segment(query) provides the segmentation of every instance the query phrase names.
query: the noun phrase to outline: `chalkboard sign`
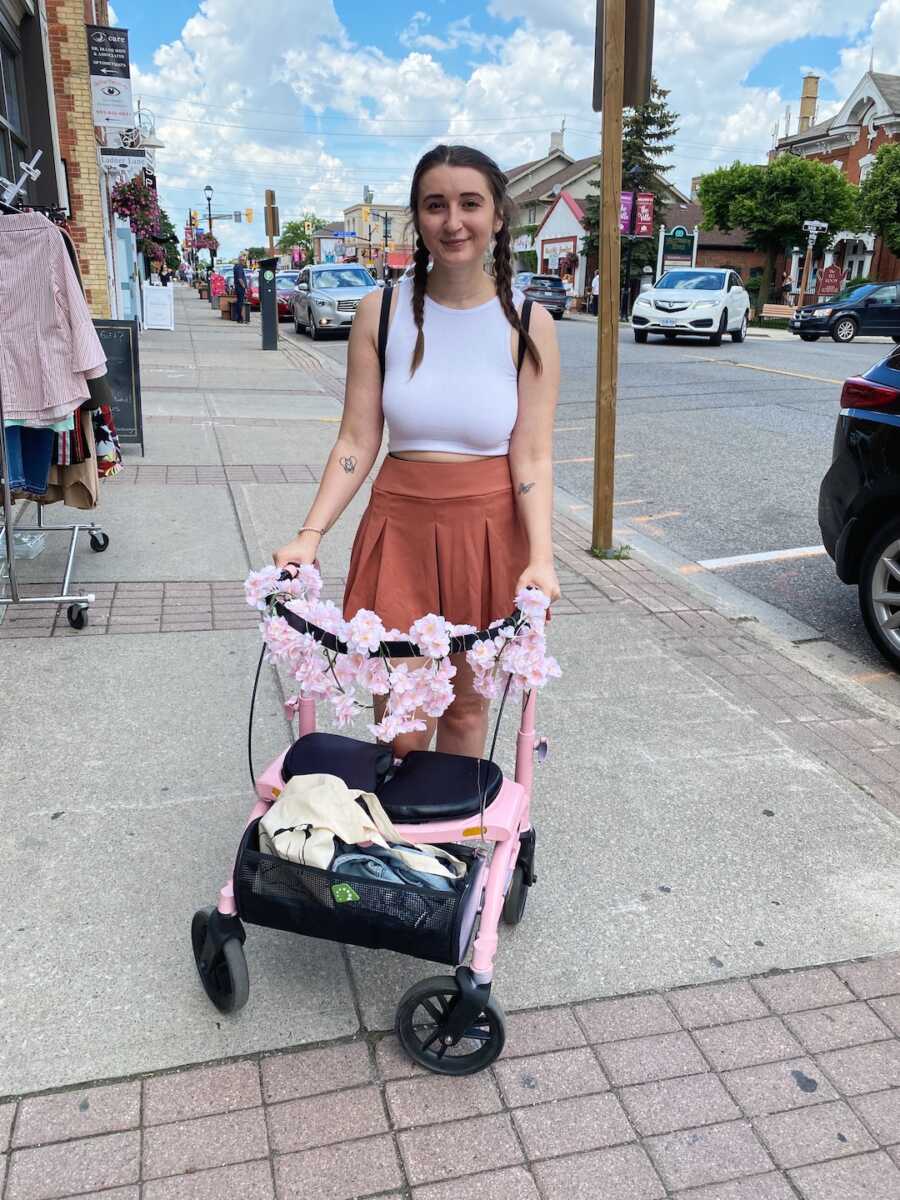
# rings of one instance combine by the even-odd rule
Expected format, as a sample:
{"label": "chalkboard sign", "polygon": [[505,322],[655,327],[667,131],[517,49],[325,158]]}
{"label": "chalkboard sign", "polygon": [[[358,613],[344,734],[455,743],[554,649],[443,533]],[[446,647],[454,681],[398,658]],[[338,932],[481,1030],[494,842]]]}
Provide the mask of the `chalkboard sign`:
{"label": "chalkboard sign", "polygon": [[120,442],[124,444],[139,444],[144,453],[138,341],[138,322],[135,318],[130,320],[95,319],[93,323],[107,358],[107,374],[113,397],[111,406]]}

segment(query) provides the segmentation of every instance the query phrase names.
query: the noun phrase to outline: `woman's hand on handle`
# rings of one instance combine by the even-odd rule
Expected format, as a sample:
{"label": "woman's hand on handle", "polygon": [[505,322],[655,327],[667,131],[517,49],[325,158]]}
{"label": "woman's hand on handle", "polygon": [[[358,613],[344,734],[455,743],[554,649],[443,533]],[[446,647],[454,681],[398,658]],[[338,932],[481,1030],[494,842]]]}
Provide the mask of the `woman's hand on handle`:
{"label": "woman's hand on handle", "polygon": [[316,562],[320,537],[316,532],[307,531],[299,534],[288,543],[273,553],[273,561],[276,567],[283,568],[291,563],[299,565],[309,565]]}
{"label": "woman's hand on handle", "polygon": [[561,592],[556,572],[552,562],[534,562],[529,564],[520,576],[516,585],[516,594],[525,587],[532,587],[538,589],[547,595],[552,603],[560,598]]}

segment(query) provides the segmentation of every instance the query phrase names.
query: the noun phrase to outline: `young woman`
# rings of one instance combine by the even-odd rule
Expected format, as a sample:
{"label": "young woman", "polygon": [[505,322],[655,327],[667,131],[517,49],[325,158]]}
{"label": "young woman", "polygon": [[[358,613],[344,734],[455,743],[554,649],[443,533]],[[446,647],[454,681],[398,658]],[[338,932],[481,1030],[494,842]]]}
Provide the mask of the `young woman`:
{"label": "young woman", "polygon": [[[382,291],[362,300],[351,328],[344,417],[312,507],[296,537],[273,555],[276,565],[314,562],[321,539],[353,498],[379,454],[385,419],[389,430],[389,453],[382,464],[354,542],[344,598],[346,618],[363,608],[375,611],[387,626],[406,630],[416,618],[432,611],[455,623],[483,627],[513,610],[515,592],[528,585],[542,589],[553,601],[560,596],[552,548],[552,430],[559,383],[559,358],[553,320],[540,305],[533,306],[527,333],[521,323],[522,297],[513,293],[509,231],[511,211],[504,174],[489,157],[470,147],[439,145],[422,157],[412,179],[410,206],[416,237],[414,276],[391,291],[384,383],[377,352]],[[476,693],[464,655],[453,656],[456,699],[439,722],[427,719],[428,733],[400,735],[393,745],[397,755],[428,747],[437,725],[437,750],[474,756],[483,755],[488,723],[488,702]],[[524,344],[524,362],[517,372],[520,338]],[[483,268],[492,248],[493,276]],[[377,720],[384,705],[376,698]]]}

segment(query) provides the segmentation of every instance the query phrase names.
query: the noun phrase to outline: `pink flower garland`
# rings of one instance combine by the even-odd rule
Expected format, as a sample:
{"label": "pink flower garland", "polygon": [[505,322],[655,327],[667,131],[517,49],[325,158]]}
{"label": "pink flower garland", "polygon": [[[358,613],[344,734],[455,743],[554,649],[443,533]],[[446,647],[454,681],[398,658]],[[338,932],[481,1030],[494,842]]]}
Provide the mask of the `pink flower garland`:
{"label": "pink flower garland", "polygon": [[[359,708],[369,707],[357,698],[357,690],[389,697],[381,723],[366,726],[371,735],[388,743],[401,733],[425,730],[425,723],[416,715],[418,709],[431,717],[440,717],[453,702],[456,667],[450,662],[451,638],[476,632],[473,626],[453,625],[437,614],[426,614],[405,631],[385,628],[376,613],[362,609],[348,622],[333,602],[321,600],[322,580],[315,566],[302,566],[293,580],[280,580],[280,570],[273,566],[250,574],[244,584],[248,604],[263,613],[261,628],[269,660],[284,666],[301,688],[287,703],[289,711],[296,711],[301,698],[328,699],[340,728],[348,725]],[[514,698],[561,675],[557,660],[546,653],[545,622],[549,597],[529,588],[515,597],[519,614],[514,623],[500,619],[489,626],[494,636],[478,641],[465,657],[473,671],[475,689],[485,698],[496,698],[507,686]],[[329,652],[309,634],[300,633],[273,610],[275,601],[347,644],[347,654]],[[404,661],[392,667],[381,645],[391,641],[412,641],[420,649],[426,665],[413,669]]]}

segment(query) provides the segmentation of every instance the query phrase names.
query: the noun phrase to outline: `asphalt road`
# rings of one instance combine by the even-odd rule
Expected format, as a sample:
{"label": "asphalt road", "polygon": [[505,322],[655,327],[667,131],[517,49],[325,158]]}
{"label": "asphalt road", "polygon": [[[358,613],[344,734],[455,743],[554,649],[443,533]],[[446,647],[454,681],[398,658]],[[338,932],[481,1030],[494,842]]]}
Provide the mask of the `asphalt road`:
{"label": "asphalt road", "polygon": [[[856,590],[840,583],[826,555],[798,556],[790,552],[821,545],[816,515],[819,483],[829,464],[842,381],[866,370],[893,347],[888,339],[840,346],[829,340],[808,344],[792,339],[751,337],[738,346],[727,340],[718,349],[699,339],[669,344],[659,338],[638,346],[626,328],[620,336],[615,499],[615,526],[620,542],[636,535],[690,563],[778,551],[783,557],[769,561],[713,566],[716,576],[784,611],[881,671],[886,666],[871,645],[858,612]],[[558,325],[563,371],[554,445],[556,481],[578,512],[589,514],[593,491],[594,400],[596,327],[593,322],[566,319]],[[345,339],[318,342],[317,349],[339,361],[346,361]]]}

